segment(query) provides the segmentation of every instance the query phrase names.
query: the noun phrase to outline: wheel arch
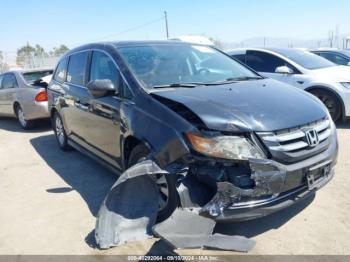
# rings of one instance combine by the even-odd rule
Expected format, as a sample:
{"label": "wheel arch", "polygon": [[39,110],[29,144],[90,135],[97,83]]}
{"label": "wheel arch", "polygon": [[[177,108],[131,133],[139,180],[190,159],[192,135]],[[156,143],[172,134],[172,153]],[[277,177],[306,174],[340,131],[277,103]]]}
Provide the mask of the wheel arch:
{"label": "wheel arch", "polygon": [[132,135],[131,135],[123,139],[122,146],[122,163],[124,171],[126,169],[129,158],[131,152],[136,146],[141,144],[147,147],[151,153],[152,150],[150,146],[147,142]]}
{"label": "wheel arch", "polygon": [[331,93],[337,98],[341,105],[341,114],[340,119],[344,117],[345,113],[345,105],[343,100],[339,94],[334,90],[328,87],[320,85],[314,85],[316,86],[311,86],[305,89],[304,90],[310,93],[314,90],[323,90],[327,92]]}
{"label": "wheel arch", "polygon": [[51,120],[54,114],[55,113],[57,112],[58,114],[58,110],[54,107],[53,106],[50,110],[50,116]]}
{"label": "wheel arch", "polygon": [[17,116],[16,110],[17,106],[20,106],[20,103],[18,101],[14,101],[13,104],[12,108],[13,108],[14,115]]}

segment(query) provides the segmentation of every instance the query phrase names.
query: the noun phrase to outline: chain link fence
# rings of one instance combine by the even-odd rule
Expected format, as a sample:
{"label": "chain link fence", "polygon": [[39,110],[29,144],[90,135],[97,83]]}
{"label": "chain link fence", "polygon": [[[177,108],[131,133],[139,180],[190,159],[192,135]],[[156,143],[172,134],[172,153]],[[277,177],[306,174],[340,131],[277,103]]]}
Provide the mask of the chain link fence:
{"label": "chain link fence", "polygon": [[60,57],[60,56],[53,57],[41,56],[33,56],[31,57],[27,57],[24,61],[23,65],[23,69],[27,69],[44,68],[54,68],[58,61]]}
{"label": "chain link fence", "polygon": [[0,63],[0,73],[3,73],[7,71],[14,70],[18,70],[22,69],[27,70],[41,68],[51,68],[53,69],[56,65],[60,57],[61,56],[31,56],[25,57],[21,63],[17,64],[15,55],[6,55]]}

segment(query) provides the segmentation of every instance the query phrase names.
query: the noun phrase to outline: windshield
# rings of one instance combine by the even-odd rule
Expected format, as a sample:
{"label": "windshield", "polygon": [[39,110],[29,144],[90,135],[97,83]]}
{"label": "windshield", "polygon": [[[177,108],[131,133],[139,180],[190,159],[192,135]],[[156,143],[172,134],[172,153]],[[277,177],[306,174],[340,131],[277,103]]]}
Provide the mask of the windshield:
{"label": "windshield", "polygon": [[121,47],[118,49],[121,55],[133,73],[144,86],[148,88],[178,84],[208,84],[218,82],[223,82],[235,79],[240,80],[252,78],[260,78],[257,74],[225,55],[211,47],[187,44],[158,44],[153,45],[135,46]]}
{"label": "windshield", "polygon": [[42,71],[38,71],[22,73],[22,74],[24,78],[27,83],[33,83],[35,81],[44,77],[52,74],[53,72],[53,70],[46,70]]}
{"label": "windshield", "polygon": [[324,68],[336,66],[337,65],[333,63],[326,59],[307,51],[300,50],[294,49],[288,49],[290,50],[282,51],[276,51],[286,57],[305,68],[311,70]]}

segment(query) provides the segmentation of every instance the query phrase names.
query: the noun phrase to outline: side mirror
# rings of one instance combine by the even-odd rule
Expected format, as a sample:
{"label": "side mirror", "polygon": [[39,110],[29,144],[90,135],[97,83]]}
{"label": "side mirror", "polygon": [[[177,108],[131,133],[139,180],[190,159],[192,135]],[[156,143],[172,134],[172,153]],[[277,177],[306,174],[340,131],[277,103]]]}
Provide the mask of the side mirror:
{"label": "side mirror", "polygon": [[275,73],[284,74],[292,74],[294,73],[293,69],[292,69],[287,66],[279,66],[281,67],[277,67],[275,70]]}
{"label": "side mirror", "polygon": [[88,89],[93,96],[98,98],[101,97],[106,96],[113,93],[117,93],[117,88],[110,79],[99,79],[97,80],[93,80],[88,83],[87,86]]}

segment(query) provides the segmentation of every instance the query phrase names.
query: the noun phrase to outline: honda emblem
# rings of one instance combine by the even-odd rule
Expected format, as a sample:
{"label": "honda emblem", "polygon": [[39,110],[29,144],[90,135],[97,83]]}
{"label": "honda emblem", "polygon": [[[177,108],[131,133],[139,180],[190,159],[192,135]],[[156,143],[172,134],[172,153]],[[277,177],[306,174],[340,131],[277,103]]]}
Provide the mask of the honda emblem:
{"label": "honda emblem", "polygon": [[314,147],[318,145],[319,143],[319,139],[317,131],[314,129],[309,129],[311,130],[307,130],[305,133],[308,145],[311,147]]}

